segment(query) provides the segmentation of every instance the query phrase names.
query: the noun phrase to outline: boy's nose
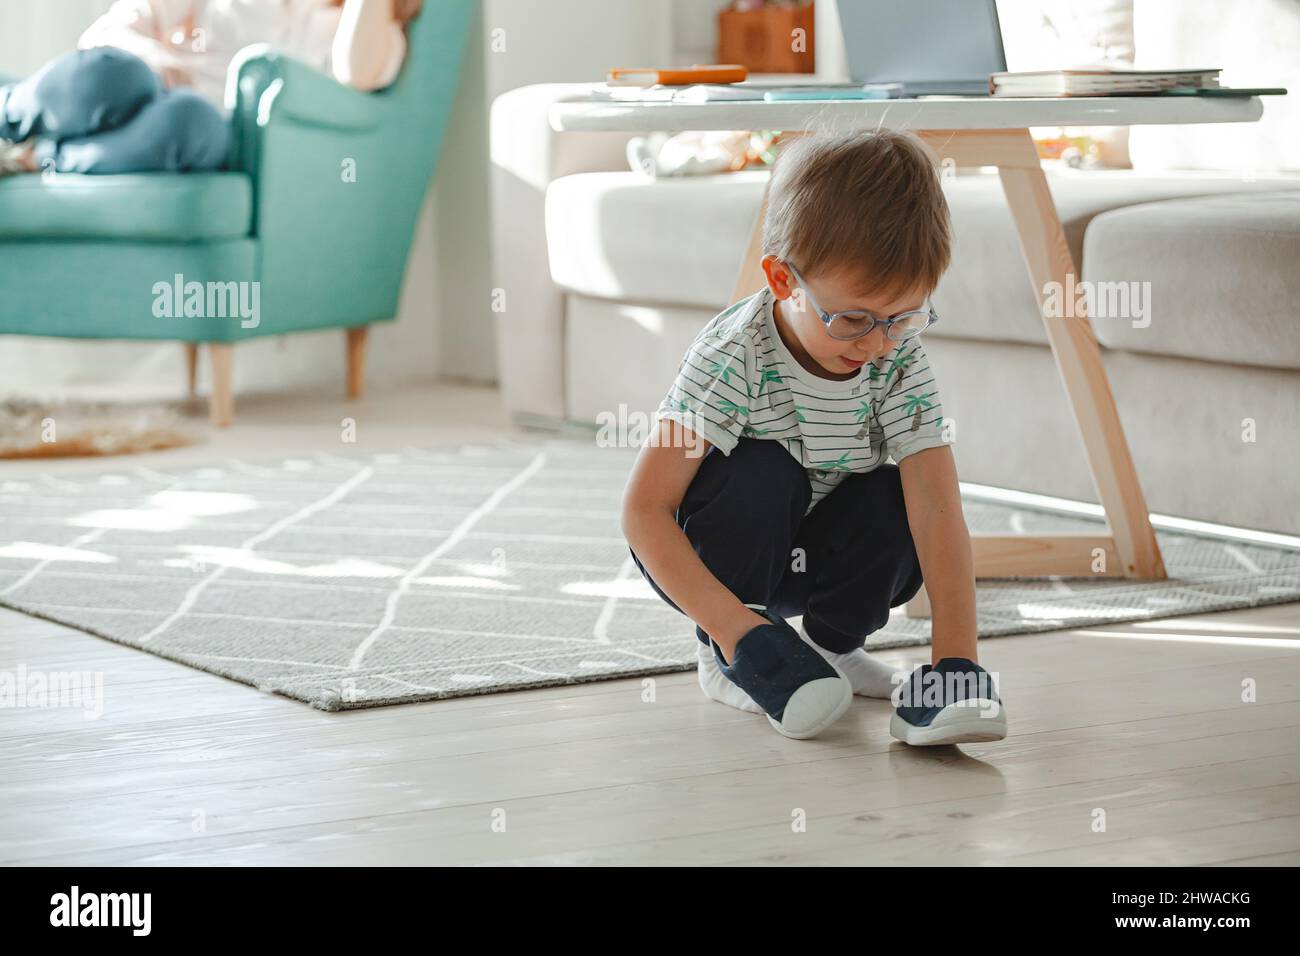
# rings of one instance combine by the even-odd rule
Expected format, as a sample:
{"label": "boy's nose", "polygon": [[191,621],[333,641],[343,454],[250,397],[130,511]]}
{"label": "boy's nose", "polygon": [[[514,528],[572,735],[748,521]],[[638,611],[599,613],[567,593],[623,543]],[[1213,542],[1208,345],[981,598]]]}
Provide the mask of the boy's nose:
{"label": "boy's nose", "polygon": [[886,353],[889,349],[889,341],[879,330],[875,330],[860,341],[861,343],[853,355],[855,360],[871,361]]}

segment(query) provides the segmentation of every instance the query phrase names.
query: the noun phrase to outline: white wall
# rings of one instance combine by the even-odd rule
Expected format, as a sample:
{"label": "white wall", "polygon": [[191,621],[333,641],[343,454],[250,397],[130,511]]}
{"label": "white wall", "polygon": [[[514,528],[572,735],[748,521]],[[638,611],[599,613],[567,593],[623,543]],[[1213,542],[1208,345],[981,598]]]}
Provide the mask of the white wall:
{"label": "white wall", "polygon": [[673,24],[674,66],[714,63],[717,59],[717,13],[730,5],[730,0],[673,0],[672,8]]}
{"label": "white wall", "polygon": [[31,72],[49,59],[51,55],[69,49],[82,29],[102,10],[109,6],[106,0],[7,0],[0,7],[0,71],[21,75]]}
{"label": "white wall", "polygon": [[484,0],[477,43],[470,55],[477,86],[472,90],[463,87],[453,122],[453,147],[444,158],[446,176],[439,223],[442,316],[442,368],[446,374],[485,380],[496,379],[491,281],[487,125],[491,100],[511,88],[542,82],[582,81],[602,77],[610,66],[660,63],[672,51],[671,0]]}
{"label": "white wall", "polygon": [[1172,127],[1134,127],[1131,148],[1135,167],[1146,169],[1235,169],[1250,177],[1300,173],[1300,0],[1239,0],[1229,6],[1215,0],[1134,0],[1134,31],[1138,68],[1171,68],[1222,67],[1221,83],[1230,87],[1287,87],[1289,95],[1262,97],[1265,112],[1259,122],[1229,126],[1196,124]]}

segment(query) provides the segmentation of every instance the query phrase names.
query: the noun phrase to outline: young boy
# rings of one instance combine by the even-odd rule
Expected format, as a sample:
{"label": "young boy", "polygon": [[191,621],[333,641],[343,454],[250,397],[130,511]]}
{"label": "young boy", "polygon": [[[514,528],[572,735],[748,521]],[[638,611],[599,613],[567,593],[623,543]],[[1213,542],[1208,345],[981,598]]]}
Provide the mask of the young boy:
{"label": "young boy", "polygon": [[[1005,716],[990,676],[976,662],[975,590],[971,548],[937,386],[918,335],[937,318],[928,300],[951,258],[948,208],[933,163],[918,139],[882,130],[840,137],[804,136],[786,145],[774,167],[763,234],[765,289],[721,312],[696,337],[658,414],[657,429],[639,454],[625,493],[621,524],[636,563],[659,596],[697,623],[700,686],[709,698],[767,716],[774,728],[790,738],[812,738],[843,715],[855,694],[885,698],[902,677],[891,725],[892,736],[916,746],[1004,738]],[[932,610],[932,661],[908,678],[866,653],[863,641],[919,590],[924,578]],[[784,619],[801,615],[798,633]]]}

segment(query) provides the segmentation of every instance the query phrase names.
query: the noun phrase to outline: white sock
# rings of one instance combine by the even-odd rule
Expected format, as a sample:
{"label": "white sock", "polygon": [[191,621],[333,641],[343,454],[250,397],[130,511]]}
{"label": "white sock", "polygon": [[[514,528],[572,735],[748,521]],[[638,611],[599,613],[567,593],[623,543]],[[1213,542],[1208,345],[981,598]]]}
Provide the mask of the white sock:
{"label": "white sock", "polygon": [[800,637],[811,646],[825,659],[840,670],[850,681],[855,695],[878,698],[890,698],[896,684],[891,678],[897,669],[873,657],[862,648],[843,654],[831,652],[816,644],[808,635],[801,620],[799,631]]}
{"label": "white sock", "polygon": [[699,684],[705,695],[716,701],[744,711],[759,714],[765,713],[746,692],[729,679],[722,673],[715,657],[712,647],[697,640],[698,650],[698,676]]}

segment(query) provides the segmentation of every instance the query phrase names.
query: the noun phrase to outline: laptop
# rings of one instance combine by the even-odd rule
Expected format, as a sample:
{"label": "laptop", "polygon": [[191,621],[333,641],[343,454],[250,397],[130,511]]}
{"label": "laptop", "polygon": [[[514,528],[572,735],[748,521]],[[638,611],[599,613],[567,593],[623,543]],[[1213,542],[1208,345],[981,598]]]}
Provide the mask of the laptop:
{"label": "laptop", "polygon": [[988,74],[1007,70],[995,0],[837,0],[850,76],[856,84],[902,84],[901,96],[938,95],[989,96]]}

